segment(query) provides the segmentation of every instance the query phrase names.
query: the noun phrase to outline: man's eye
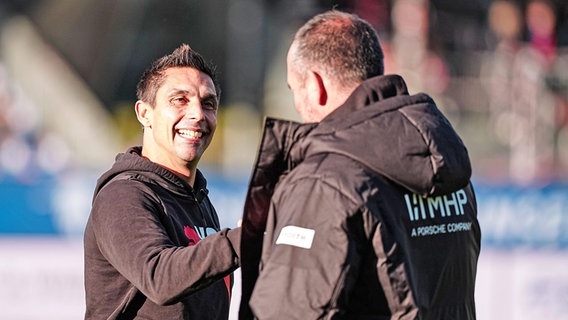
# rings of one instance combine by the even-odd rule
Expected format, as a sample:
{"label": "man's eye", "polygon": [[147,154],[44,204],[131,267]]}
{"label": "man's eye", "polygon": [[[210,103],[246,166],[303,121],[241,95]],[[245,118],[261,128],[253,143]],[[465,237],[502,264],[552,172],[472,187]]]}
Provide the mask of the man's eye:
{"label": "man's eye", "polygon": [[210,110],[216,110],[217,108],[217,104],[215,102],[211,101],[205,101],[202,103],[203,107],[204,108]]}
{"label": "man's eye", "polygon": [[182,105],[187,103],[187,99],[186,99],[182,97],[175,97],[170,100],[170,102],[171,104],[176,105]]}

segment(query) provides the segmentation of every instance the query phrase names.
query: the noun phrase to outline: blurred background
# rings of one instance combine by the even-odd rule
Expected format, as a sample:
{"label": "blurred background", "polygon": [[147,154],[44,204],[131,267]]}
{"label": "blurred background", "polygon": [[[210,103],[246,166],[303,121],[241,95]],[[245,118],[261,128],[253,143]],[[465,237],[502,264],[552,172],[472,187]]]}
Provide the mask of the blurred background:
{"label": "blurred background", "polygon": [[0,5],[0,319],[81,319],[84,311],[82,234],[90,209],[92,193],[97,177],[111,165],[116,154],[141,141],[141,128],[134,115],[135,88],[140,75],[151,62],[186,42],[217,65],[221,80],[222,98],[216,137],[199,166],[209,179],[210,194],[225,227],[234,227],[242,213],[247,184],[254,163],[263,117],[268,116],[298,120],[286,82],[285,56],[294,31],[312,15],[334,7],[358,14],[377,28],[386,54],[386,72],[402,74],[411,93],[426,92],[433,96],[465,142],[472,158],[483,236],[476,295],[479,319],[568,319],[568,177],[568,3],[563,0],[252,0],[1,0]]}

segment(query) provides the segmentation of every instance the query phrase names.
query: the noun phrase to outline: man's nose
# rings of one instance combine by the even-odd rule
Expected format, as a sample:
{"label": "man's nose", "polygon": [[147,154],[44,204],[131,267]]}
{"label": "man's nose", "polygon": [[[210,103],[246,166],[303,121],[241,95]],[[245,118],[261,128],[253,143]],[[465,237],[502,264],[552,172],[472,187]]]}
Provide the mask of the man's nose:
{"label": "man's nose", "polygon": [[203,106],[202,106],[201,102],[197,101],[193,103],[190,103],[186,109],[186,117],[193,119],[199,120],[203,120],[204,118]]}

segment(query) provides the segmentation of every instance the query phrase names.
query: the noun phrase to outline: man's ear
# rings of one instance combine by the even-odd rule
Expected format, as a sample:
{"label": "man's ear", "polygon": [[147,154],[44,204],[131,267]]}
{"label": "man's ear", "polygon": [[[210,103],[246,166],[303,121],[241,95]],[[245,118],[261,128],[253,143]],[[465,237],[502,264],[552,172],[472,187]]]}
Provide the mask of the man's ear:
{"label": "man's ear", "polygon": [[327,88],[324,82],[322,76],[318,72],[312,71],[308,71],[306,80],[308,91],[311,96],[310,98],[318,105],[324,107],[328,104],[328,95]]}
{"label": "man's ear", "polygon": [[152,127],[152,123],[151,121],[153,109],[150,105],[140,100],[138,100],[135,105],[135,110],[137,117],[138,121],[141,123],[144,128],[148,127],[150,128]]}

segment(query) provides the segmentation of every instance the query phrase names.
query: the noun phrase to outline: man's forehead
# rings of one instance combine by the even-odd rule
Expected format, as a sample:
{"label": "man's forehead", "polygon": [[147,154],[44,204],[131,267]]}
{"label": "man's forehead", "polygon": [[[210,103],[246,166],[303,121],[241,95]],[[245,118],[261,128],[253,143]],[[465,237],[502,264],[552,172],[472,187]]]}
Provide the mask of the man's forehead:
{"label": "man's forehead", "polygon": [[205,73],[193,67],[173,67],[165,70],[164,73],[164,80],[160,89],[168,91],[186,91],[189,93],[196,93],[196,90],[202,91],[204,90],[209,93],[216,94],[216,89],[211,77]]}

